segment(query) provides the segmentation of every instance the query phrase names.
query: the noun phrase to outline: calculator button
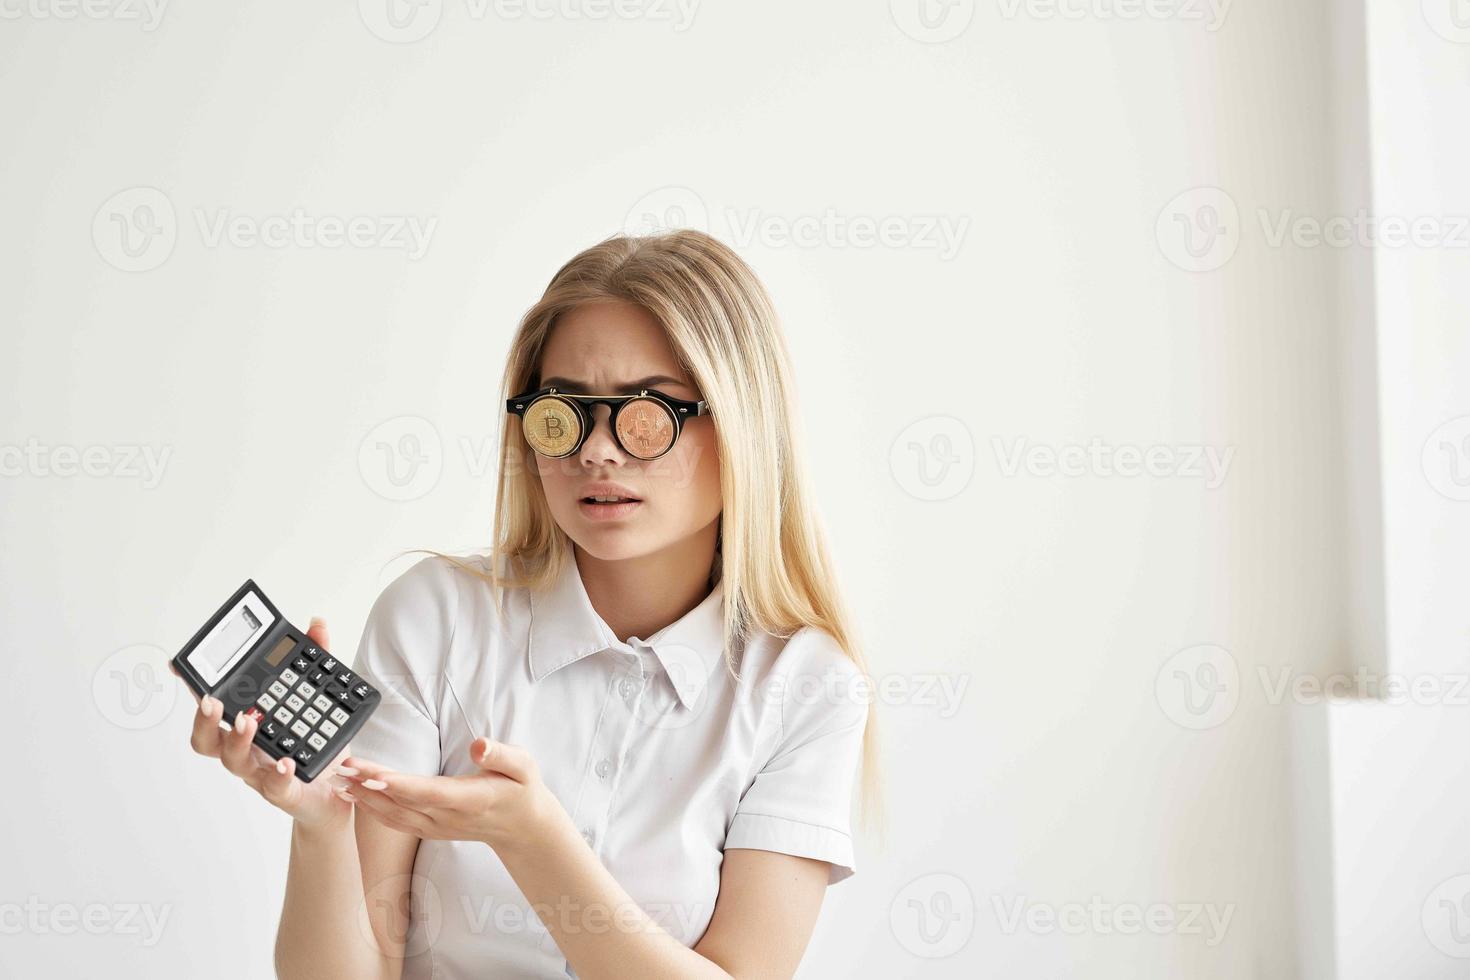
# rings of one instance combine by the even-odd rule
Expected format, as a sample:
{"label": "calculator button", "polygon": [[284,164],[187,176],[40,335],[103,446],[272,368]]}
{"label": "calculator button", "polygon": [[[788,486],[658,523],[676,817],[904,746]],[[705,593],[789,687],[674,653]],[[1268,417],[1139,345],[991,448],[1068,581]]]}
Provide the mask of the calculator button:
{"label": "calculator button", "polygon": [[305,674],[310,668],[312,662],[303,656],[298,656],[292,662],[291,669],[299,674]]}
{"label": "calculator button", "polygon": [[371,688],[365,683],[359,683],[352,689],[352,693],[360,700],[368,698],[371,692]]}
{"label": "calculator button", "polygon": [[300,711],[305,705],[305,700],[294,694],[290,694],[286,699],[286,705],[293,711]]}
{"label": "calculator button", "polygon": [[260,726],[257,733],[257,740],[265,742],[273,742],[280,737],[282,729],[274,720],[266,720]]}
{"label": "calculator button", "polygon": [[330,715],[331,720],[340,726],[348,722],[350,717],[348,713],[340,707],[332,708]]}
{"label": "calculator button", "polygon": [[276,743],[278,749],[284,753],[289,754],[295,751],[300,741],[296,735],[289,733],[285,733]]}
{"label": "calculator button", "polygon": [[329,673],[336,671],[339,665],[338,660],[329,655],[320,662],[320,668]]}
{"label": "calculator button", "polygon": [[295,691],[304,699],[309,701],[316,694],[317,689],[308,683],[304,681],[296,686]]}
{"label": "calculator button", "polygon": [[276,708],[273,718],[283,725],[288,725],[294,717],[294,713],[284,706]]}
{"label": "calculator button", "polygon": [[264,711],[268,713],[277,706],[277,700],[268,693],[261,695],[257,702]]}
{"label": "calculator button", "polygon": [[319,668],[314,668],[307,675],[307,679],[311,684],[319,687],[329,676],[326,671]]}
{"label": "calculator button", "polygon": [[329,689],[329,695],[333,697],[344,708],[350,711],[355,705],[350,692],[345,688],[336,688],[335,690]]}
{"label": "calculator button", "polygon": [[356,679],[350,671],[343,670],[337,674],[335,680],[344,687],[350,686]]}
{"label": "calculator button", "polygon": [[277,698],[284,698],[288,693],[288,688],[279,681],[271,683],[268,689],[269,693]]}
{"label": "calculator button", "polygon": [[315,759],[316,752],[309,748],[304,747],[294,753],[293,757],[300,766],[307,766]]}
{"label": "calculator button", "polygon": [[310,661],[315,661],[321,652],[317,646],[308,642],[300,652],[301,656]]}
{"label": "calculator button", "polygon": [[309,725],[315,725],[322,717],[321,713],[313,708],[308,707],[301,713],[301,719]]}
{"label": "calculator button", "polygon": [[327,744],[325,739],[320,733],[313,733],[307,737],[307,743],[312,749],[321,750]]}
{"label": "calculator button", "polygon": [[333,737],[338,732],[338,726],[331,721],[323,719],[319,726],[319,732],[327,738]]}
{"label": "calculator button", "polygon": [[330,711],[332,707],[332,701],[324,694],[318,694],[312,702],[312,705],[320,712],[324,714]]}
{"label": "calculator button", "polygon": [[299,675],[289,668],[282,671],[280,675],[280,681],[289,687],[297,682]]}
{"label": "calculator button", "polygon": [[290,727],[292,732],[297,735],[304,738],[310,731],[312,727],[299,718]]}

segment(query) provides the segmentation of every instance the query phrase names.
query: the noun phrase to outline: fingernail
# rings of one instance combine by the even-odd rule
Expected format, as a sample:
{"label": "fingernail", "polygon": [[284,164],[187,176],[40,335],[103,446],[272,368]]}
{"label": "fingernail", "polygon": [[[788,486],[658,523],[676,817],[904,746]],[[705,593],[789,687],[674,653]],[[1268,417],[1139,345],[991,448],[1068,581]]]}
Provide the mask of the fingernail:
{"label": "fingernail", "polygon": [[214,712],[214,705],[219,703],[216,699],[209,695],[205,695],[202,699],[201,704],[202,710],[206,717],[211,717]]}
{"label": "fingernail", "polygon": [[372,790],[382,790],[386,788],[387,784],[381,780],[372,778],[362,781],[361,785]]}
{"label": "fingernail", "polygon": [[286,760],[283,758],[278,760],[275,766],[278,773],[285,774],[287,770]]}
{"label": "fingernail", "polygon": [[341,798],[348,801],[355,801],[355,797],[351,793],[344,789],[340,790],[336,790],[337,795]]}
{"label": "fingernail", "polygon": [[347,776],[354,776],[358,775],[360,771],[357,769],[352,767],[339,765],[335,771],[336,773]]}
{"label": "fingernail", "polygon": [[244,732],[246,724],[246,721],[243,712],[237,712],[234,723],[235,732]]}

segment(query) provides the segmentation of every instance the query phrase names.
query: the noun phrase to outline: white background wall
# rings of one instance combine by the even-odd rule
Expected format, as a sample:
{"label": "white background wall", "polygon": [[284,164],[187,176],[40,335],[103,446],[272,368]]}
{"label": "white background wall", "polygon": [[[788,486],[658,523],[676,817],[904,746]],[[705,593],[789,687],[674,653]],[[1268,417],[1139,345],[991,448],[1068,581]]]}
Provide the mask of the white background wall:
{"label": "white background wall", "polygon": [[1465,598],[1470,566],[1465,547],[1470,525],[1470,334],[1465,317],[1470,301],[1470,134],[1466,129],[1465,81],[1470,75],[1470,7],[1375,0],[1365,5],[1372,204],[1381,221],[1418,221],[1427,247],[1391,246],[1387,239],[1361,253],[1371,262],[1378,418],[1371,424],[1381,433],[1381,482],[1386,676],[1399,682],[1382,692],[1389,703],[1334,705],[1326,715],[1330,740],[1336,958],[1340,980],[1368,980],[1389,975],[1447,979],[1466,975],[1470,952],[1470,767],[1463,748],[1470,743]]}
{"label": "white background wall", "polygon": [[[655,219],[697,224],[737,246],[775,294],[796,360],[813,471],[876,671],[895,695],[882,713],[889,829],[863,844],[858,876],[831,891],[803,975],[1240,978],[1293,976],[1317,885],[1297,874],[1292,781],[1326,773],[1326,758],[1293,756],[1293,697],[1273,697],[1275,683],[1353,669],[1366,587],[1348,516],[1375,510],[1344,490],[1356,432],[1343,408],[1342,249],[1271,241],[1282,216],[1328,219],[1342,208],[1332,4],[1241,0],[1223,10],[1182,0],[1127,18],[1112,4],[958,3],[931,33],[912,4],[701,3],[685,25],[673,6],[643,4],[644,18],[532,17],[458,0],[430,0],[399,30],[378,5],[168,4],[151,30],[117,6],[66,19],[62,0],[3,0],[0,177],[0,445],[13,465],[0,480],[0,683],[20,696],[0,716],[5,743],[0,908],[45,907],[0,934],[0,972],[183,976],[225,953],[245,976],[266,976],[285,870],[288,821],[187,751],[190,699],[160,665],[243,578],[253,575],[296,621],[324,614],[346,652],[402,548],[480,548],[491,520],[497,381],[513,325],[564,259],[602,236]],[[422,256],[387,247],[274,247],[210,236],[222,214],[251,227],[298,209],[313,222],[361,217],[385,233],[396,215],[434,223]],[[1101,453],[1156,448],[1156,474],[1055,473],[1043,455],[1094,443]],[[397,494],[376,446],[415,433],[438,478]],[[167,455],[160,479],[135,476],[121,461],[134,446]],[[99,447],[98,475],[59,475],[68,449]],[[163,230],[136,258],[125,253],[118,220]],[[889,243],[854,245],[853,225],[893,218]],[[61,929],[92,902],[109,908],[96,934]],[[129,907],[164,917],[159,936],[121,923]],[[828,231],[794,242],[780,232],[829,215]],[[1192,470],[1203,450],[1230,461],[1215,480]],[[1084,929],[1045,925],[1084,906]],[[931,226],[962,230],[947,247]]]}

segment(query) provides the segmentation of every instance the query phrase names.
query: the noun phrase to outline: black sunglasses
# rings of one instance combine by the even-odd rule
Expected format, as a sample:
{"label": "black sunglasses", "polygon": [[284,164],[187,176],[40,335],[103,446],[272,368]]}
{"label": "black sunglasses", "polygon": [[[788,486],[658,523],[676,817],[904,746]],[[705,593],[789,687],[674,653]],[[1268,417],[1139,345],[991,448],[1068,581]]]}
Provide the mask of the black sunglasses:
{"label": "black sunglasses", "polygon": [[548,458],[563,458],[578,452],[595,425],[591,409],[596,404],[609,404],[611,428],[618,443],[629,455],[642,460],[657,459],[669,451],[679,437],[685,418],[713,414],[706,401],[681,400],[655,390],[643,389],[632,395],[597,395],[569,394],[549,386],[507,400],[507,411],[522,417],[522,430],[527,441],[536,452]]}

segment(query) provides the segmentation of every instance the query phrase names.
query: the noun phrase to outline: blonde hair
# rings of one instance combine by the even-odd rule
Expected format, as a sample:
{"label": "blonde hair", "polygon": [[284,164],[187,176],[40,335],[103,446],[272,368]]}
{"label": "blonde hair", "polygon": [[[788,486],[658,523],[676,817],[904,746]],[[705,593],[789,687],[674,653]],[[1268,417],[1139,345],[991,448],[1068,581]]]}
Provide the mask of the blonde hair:
{"label": "blonde hair", "polygon": [[[755,274],[734,251],[708,234],[686,229],[639,237],[613,236],[577,254],[556,272],[539,301],[523,316],[508,353],[499,404],[537,383],[540,355],[559,316],[590,302],[623,301],[644,308],[664,327],[677,359],[711,407],[721,467],[721,573],[724,586],[724,655],[734,671],[736,653],[753,628],[784,637],[807,625],[828,632],[866,677],[867,671],[850,616],[836,587],[836,576],[799,444],[789,353],[771,301]],[[499,589],[548,587],[574,557],[570,541],[553,519],[517,416],[505,413],[489,578]],[[863,755],[863,816],[873,817],[877,794],[875,711],[870,701]]]}

